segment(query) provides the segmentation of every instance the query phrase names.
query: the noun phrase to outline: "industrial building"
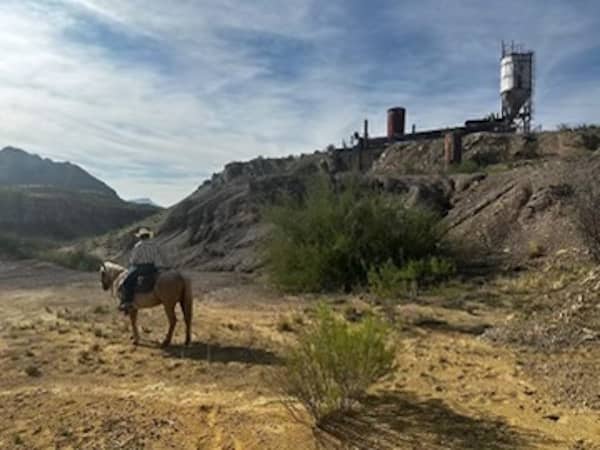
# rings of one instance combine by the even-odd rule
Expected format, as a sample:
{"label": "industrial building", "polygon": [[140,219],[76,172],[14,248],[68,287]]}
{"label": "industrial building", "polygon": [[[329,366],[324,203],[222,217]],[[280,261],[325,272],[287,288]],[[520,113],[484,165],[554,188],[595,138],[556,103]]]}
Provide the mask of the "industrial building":
{"label": "industrial building", "polygon": [[523,46],[512,43],[509,45],[502,42],[500,64],[500,114],[490,114],[487,118],[466,120],[463,126],[435,129],[416,132],[414,126],[409,134],[405,132],[407,111],[404,107],[392,107],[387,110],[387,135],[382,137],[369,137],[368,120],[364,120],[364,126],[362,135],[355,131],[352,140],[355,144],[352,151],[358,152],[358,168],[365,166],[362,162],[365,158],[361,154],[372,148],[382,148],[396,142],[428,139],[445,138],[444,155],[446,163],[451,164],[460,163],[462,158],[462,138],[468,134],[478,132],[517,132],[530,133],[533,113],[534,61],[534,51],[525,50]]}

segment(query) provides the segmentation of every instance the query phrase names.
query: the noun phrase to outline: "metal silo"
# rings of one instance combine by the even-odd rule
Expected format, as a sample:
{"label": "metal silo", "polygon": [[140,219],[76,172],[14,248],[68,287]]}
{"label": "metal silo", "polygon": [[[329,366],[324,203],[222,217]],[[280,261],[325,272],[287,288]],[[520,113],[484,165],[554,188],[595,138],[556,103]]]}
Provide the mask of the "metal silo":
{"label": "metal silo", "polygon": [[502,52],[500,76],[500,90],[502,105],[502,116],[509,124],[516,124],[522,127],[525,132],[529,132],[532,115],[532,109],[534,70],[534,53],[531,51],[525,51],[520,47],[513,44],[506,46],[502,42]]}
{"label": "metal silo", "polygon": [[393,108],[389,108],[387,112],[387,137],[391,140],[398,136],[403,136],[405,132],[405,122],[406,112],[405,108],[399,107],[395,107]]}

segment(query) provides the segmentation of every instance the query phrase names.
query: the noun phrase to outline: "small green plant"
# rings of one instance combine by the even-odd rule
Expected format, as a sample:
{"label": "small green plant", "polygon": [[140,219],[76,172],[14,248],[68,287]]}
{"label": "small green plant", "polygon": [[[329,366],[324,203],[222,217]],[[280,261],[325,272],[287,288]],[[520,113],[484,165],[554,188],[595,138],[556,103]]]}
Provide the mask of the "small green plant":
{"label": "small green plant", "polygon": [[99,305],[95,307],[92,312],[95,314],[108,314],[110,311],[109,307],[105,305]]}
{"label": "small green plant", "polygon": [[300,334],[298,345],[288,351],[285,361],[285,374],[282,380],[284,388],[287,393],[300,401],[318,423],[335,414],[347,412],[353,408],[373,383],[393,370],[394,352],[389,346],[390,330],[388,326],[374,316],[368,316],[357,324],[351,324],[335,315],[331,308],[321,304],[317,310],[315,322]]}
{"label": "small green plant", "polygon": [[24,445],[24,441],[22,437],[17,433],[15,435],[14,433],[13,441],[14,445],[19,446],[20,446]]}
{"label": "small green plant", "polygon": [[380,298],[389,299],[396,298],[408,293],[413,293],[421,286],[435,283],[446,280],[456,274],[456,266],[453,261],[442,257],[434,257],[436,256],[417,260],[412,260],[400,268],[391,261],[370,270],[368,276],[368,280],[369,290]]}
{"label": "small green plant", "polygon": [[36,378],[42,376],[42,371],[37,366],[33,365],[26,367],[25,372],[28,376]]}
{"label": "small green plant", "polygon": [[411,286],[405,275],[405,273],[392,262],[388,261],[380,267],[371,269],[368,274],[368,281],[369,291],[373,293],[380,298],[397,298],[409,292]]}
{"label": "small green plant", "polygon": [[277,329],[280,333],[281,332],[289,333],[294,331],[294,328],[289,318],[285,317],[280,317],[277,324]]}
{"label": "small green plant", "polygon": [[449,173],[464,173],[469,174],[477,172],[481,170],[480,165],[475,160],[467,159],[458,164],[451,165],[449,168]]}
{"label": "small green plant", "polygon": [[538,258],[544,255],[544,248],[542,245],[535,241],[529,241],[528,246],[528,255],[530,259],[533,259]]}

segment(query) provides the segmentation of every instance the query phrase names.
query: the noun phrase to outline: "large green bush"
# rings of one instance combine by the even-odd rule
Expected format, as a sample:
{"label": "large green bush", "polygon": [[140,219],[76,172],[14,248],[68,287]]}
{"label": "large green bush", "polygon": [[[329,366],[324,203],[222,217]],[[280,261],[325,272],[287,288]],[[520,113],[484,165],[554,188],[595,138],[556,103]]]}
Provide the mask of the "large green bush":
{"label": "large green bush", "polygon": [[350,410],[365,393],[370,385],[393,370],[394,352],[389,346],[390,332],[388,326],[373,316],[368,317],[358,324],[350,324],[334,314],[331,308],[322,305],[318,308],[315,321],[300,335],[298,344],[287,352],[283,387],[287,393],[301,402],[307,410],[318,422],[334,414]]}
{"label": "large green bush", "polygon": [[310,184],[305,195],[298,199],[288,197],[265,212],[266,219],[275,226],[267,247],[267,256],[269,272],[276,285],[285,290],[296,291],[316,291],[346,289],[367,284],[369,270],[376,269],[389,261],[397,267],[403,267],[410,261],[418,261],[440,254],[443,250],[442,230],[437,215],[424,209],[405,208],[398,197],[374,192],[360,186],[355,182],[339,187],[337,192],[324,180],[320,179]]}

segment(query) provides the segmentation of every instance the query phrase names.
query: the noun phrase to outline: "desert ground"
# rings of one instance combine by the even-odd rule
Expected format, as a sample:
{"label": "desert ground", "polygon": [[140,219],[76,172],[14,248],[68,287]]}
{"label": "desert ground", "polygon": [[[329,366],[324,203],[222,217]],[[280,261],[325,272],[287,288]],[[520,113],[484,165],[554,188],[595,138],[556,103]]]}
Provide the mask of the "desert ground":
{"label": "desert ground", "polygon": [[[450,289],[404,302],[397,308],[396,371],[374,387],[355,415],[330,421],[317,430],[312,427],[308,415],[292,416],[277,385],[282,353],[308,321],[319,297],[286,296],[267,289],[261,281],[242,274],[188,272],[194,283],[195,300],[193,345],[183,348],[183,323],[179,321],[173,345],[165,350],[158,347],[168,325],[161,309],[141,311],[142,345],[132,346],[128,321],[117,312],[115,300],[101,290],[97,274],[74,272],[45,263],[29,261],[0,261],[0,449],[308,449],[327,448],[398,449],[600,449],[600,413],[598,392],[586,392],[600,356],[597,342],[576,351],[546,354],[482,339],[484,331],[511,318],[517,298],[510,291],[498,296],[484,295],[481,287],[460,296]],[[355,320],[368,305],[360,295],[326,297],[340,312]],[[576,390],[577,396],[564,395],[565,386]],[[564,380],[560,386],[548,380]]]}

